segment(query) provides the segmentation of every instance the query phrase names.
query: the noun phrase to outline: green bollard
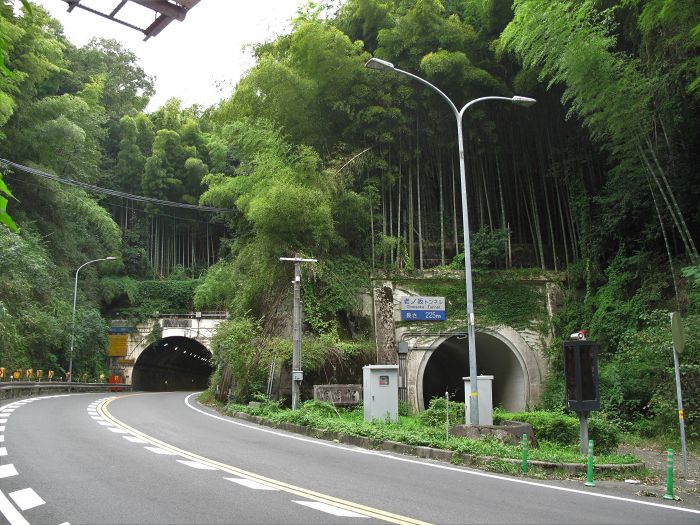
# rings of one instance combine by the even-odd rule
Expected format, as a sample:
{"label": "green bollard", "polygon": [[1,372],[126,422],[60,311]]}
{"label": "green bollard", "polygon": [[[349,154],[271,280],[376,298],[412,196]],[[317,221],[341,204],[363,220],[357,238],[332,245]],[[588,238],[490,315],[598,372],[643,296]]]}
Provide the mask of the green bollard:
{"label": "green bollard", "polygon": [[521,472],[526,475],[528,471],[528,439],[527,434],[523,434],[521,439],[522,451],[522,457]]}
{"label": "green bollard", "polygon": [[585,486],[594,487],[595,485],[593,478],[593,440],[588,440],[588,452],[587,475],[587,481],[585,482]]}
{"label": "green bollard", "polygon": [[673,450],[668,448],[667,455],[667,482],[666,493],[663,497],[663,499],[667,499],[674,500],[673,487]]}

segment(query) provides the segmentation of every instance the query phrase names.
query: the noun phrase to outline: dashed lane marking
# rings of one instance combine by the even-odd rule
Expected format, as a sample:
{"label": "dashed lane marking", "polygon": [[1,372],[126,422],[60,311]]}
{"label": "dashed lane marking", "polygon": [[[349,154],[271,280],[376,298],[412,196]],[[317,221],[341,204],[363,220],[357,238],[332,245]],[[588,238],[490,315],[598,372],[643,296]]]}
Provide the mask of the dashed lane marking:
{"label": "dashed lane marking", "polygon": [[5,426],[0,426],[0,432],[4,432],[5,430]]}
{"label": "dashed lane marking", "polygon": [[129,433],[127,431],[122,429],[123,428],[109,427],[107,429],[115,433],[121,434],[125,434]]}
{"label": "dashed lane marking", "polygon": [[5,437],[4,435],[0,435],[0,443],[1,443],[5,441]]}
{"label": "dashed lane marking", "polygon": [[176,460],[176,461],[189,467],[201,470],[218,470],[218,468],[198,461],[186,460]]}
{"label": "dashed lane marking", "polygon": [[220,470],[238,477],[261,483],[291,494],[327,505],[331,507],[392,523],[400,525],[428,525],[426,522],[346,500],[293,485],[257,474],[186,451],[152,437],[124,423],[111,415],[107,407],[115,399],[123,399],[137,394],[132,394],[106,400],[98,406],[98,411],[103,417],[131,434],[142,438],[154,445],[171,450],[181,457],[191,461],[177,460],[179,462],[195,468],[206,468],[214,470]]}
{"label": "dashed lane marking", "polygon": [[124,435],[123,438],[133,443],[136,443],[145,444],[149,442],[145,440],[134,436],[132,436]]}
{"label": "dashed lane marking", "polygon": [[174,452],[158,447],[152,447],[146,446],[144,448],[156,454],[163,455],[178,455]]}
{"label": "dashed lane marking", "polygon": [[341,517],[368,518],[368,516],[337,507],[328,504],[315,501],[305,501],[293,500],[293,502],[319,511]]}
{"label": "dashed lane marking", "polygon": [[9,495],[22,512],[36,507],[45,504],[45,502],[32,488],[27,488],[21,490],[9,493]]}
{"label": "dashed lane marking", "polygon": [[7,456],[7,449],[4,447],[0,447],[0,457],[5,456]]}
{"label": "dashed lane marking", "polygon": [[112,423],[102,420],[104,421],[97,421],[98,424],[103,426],[107,426],[111,427],[112,425]]}
{"label": "dashed lane marking", "polygon": [[14,476],[18,475],[18,473],[13,464],[6,464],[4,465],[0,465],[0,478],[5,478]]}
{"label": "dashed lane marking", "polygon": [[242,478],[235,478],[225,477],[224,479],[248,488],[256,490],[279,491],[279,489],[259,482],[248,479]]}
{"label": "dashed lane marking", "polygon": [[2,418],[1,420],[0,418],[0,424],[4,424],[7,423],[7,419],[6,418]]}
{"label": "dashed lane marking", "polygon": [[11,525],[29,525],[29,522],[26,520],[5,495],[1,490],[0,492],[0,511]]}

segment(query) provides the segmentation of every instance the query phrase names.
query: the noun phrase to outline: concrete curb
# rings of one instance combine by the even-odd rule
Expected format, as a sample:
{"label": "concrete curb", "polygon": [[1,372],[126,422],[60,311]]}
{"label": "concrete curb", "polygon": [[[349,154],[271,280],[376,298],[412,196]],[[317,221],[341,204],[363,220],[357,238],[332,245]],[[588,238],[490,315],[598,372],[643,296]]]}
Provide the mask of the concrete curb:
{"label": "concrete curb", "polygon": [[[504,462],[520,466],[522,461],[518,459],[487,456],[479,456],[472,454],[460,454],[452,450],[440,449],[424,446],[416,446],[394,441],[378,441],[365,437],[333,432],[285,422],[278,423],[259,416],[253,416],[243,412],[234,412],[232,417],[260,425],[278,429],[297,434],[369,449],[377,449],[400,454],[450,463],[458,465],[471,466],[486,465],[492,461]],[[562,469],[568,474],[586,473],[588,466],[584,463],[559,463],[536,460],[529,460],[527,464],[549,470]],[[626,464],[596,464],[594,469],[598,472],[627,472],[645,468],[645,462]]]}

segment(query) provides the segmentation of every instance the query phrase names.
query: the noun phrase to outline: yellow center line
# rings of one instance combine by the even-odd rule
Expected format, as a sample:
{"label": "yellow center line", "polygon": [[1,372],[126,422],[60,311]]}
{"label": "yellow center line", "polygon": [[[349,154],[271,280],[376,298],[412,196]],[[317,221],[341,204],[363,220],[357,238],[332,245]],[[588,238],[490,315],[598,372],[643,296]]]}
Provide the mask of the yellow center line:
{"label": "yellow center line", "polygon": [[97,410],[100,415],[122,429],[161,448],[166,449],[182,457],[211,466],[223,471],[276,489],[367,516],[379,519],[388,522],[401,525],[431,525],[426,522],[377,509],[307,489],[257,474],[186,451],[152,437],[124,423],[111,415],[107,407],[115,399],[121,399],[141,394],[131,394],[118,398],[108,399],[100,403]]}

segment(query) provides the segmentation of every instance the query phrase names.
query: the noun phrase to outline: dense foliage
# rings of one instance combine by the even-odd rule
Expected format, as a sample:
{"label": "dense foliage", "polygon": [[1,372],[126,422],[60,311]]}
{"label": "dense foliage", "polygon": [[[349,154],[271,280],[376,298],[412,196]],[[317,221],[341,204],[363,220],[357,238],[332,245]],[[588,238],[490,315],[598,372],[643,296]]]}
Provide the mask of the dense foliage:
{"label": "dense foliage", "polygon": [[[562,337],[583,327],[600,343],[603,411],[631,427],[653,431],[673,429],[675,411],[668,311],[682,312],[689,341],[681,360],[690,435],[699,434],[700,345],[696,342],[700,313],[698,178],[700,69],[697,1],[683,0],[347,0],[334,12],[311,3],[294,19],[291,32],[254,47],[256,62],[226,100],[211,108],[185,107],[175,98],[153,112],[145,112],[154,85],[132,53],[115,41],[97,39],[80,48],[65,40],[59,24],[37,6],[15,11],[8,1],[0,1],[0,156],[60,177],[157,199],[230,209],[215,215],[92,193],[0,165],[1,366],[65,367],[74,271],[88,260],[119,254],[119,261],[85,268],[80,278],[76,343],[79,370],[97,368],[104,348],[104,314],[142,318],[172,309],[226,309],[232,317],[217,336],[221,361],[239,370],[236,400],[264,390],[270,360],[288,360],[288,348],[277,339],[288,331],[290,265],[278,259],[295,253],[320,259],[303,267],[303,289],[310,364],[327,380],[348,378],[352,360],[371,359],[372,330],[362,318],[360,296],[368,291],[372,271],[408,272],[439,266],[463,267],[462,204],[454,120],[442,97],[402,74],[369,70],[363,64],[376,55],[437,85],[459,106],[479,96],[528,95],[539,100],[530,110],[495,101],[476,105],[465,114],[466,188],[475,276],[486,275],[478,305],[482,320],[524,326],[543,318],[543,300],[536,288],[492,281],[492,270],[528,268],[565,271],[567,303],[554,328]],[[543,404],[561,406],[561,376],[551,373]],[[552,370],[560,369],[560,338],[549,349]]]}

